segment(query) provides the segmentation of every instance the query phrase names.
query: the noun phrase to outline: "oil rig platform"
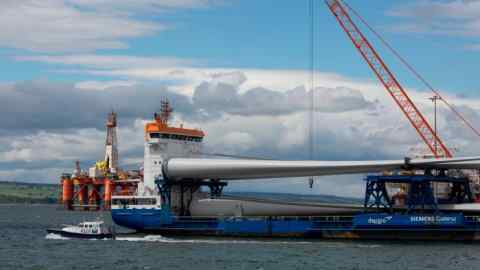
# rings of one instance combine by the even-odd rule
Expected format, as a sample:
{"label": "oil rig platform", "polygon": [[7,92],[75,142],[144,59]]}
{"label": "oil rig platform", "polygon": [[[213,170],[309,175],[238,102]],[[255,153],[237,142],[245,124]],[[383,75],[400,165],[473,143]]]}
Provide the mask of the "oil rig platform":
{"label": "oil rig platform", "polygon": [[136,191],[138,183],[142,180],[143,174],[141,170],[133,171],[123,171],[118,166],[117,116],[116,113],[112,111],[108,116],[106,124],[107,133],[105,147],[105,155],[104,159],[96,162],[94,166],[90,167],[88,171],[82,171],[79,161],[76,161],[75,168],[72,174],[65,173],[61,176],[60,183],[60,193],[59,200],[67,210],[110,210],[112,195],[131,195]]}

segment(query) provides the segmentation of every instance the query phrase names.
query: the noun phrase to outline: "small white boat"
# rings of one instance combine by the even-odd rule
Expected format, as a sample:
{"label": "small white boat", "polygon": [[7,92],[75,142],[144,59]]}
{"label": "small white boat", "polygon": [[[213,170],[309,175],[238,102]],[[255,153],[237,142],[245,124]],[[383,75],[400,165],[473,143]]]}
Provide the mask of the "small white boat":
{"label": "small white boat", "polygon": [[114,238],[114,234],[112,230],[105,225],[103,221],[93,221],[89,222],[83,222],[76,225],[65,225],[65,227],[60,229],[47,229],[47,232],[60,235],[65,237],[74,238],[93,239],[97,239]]}

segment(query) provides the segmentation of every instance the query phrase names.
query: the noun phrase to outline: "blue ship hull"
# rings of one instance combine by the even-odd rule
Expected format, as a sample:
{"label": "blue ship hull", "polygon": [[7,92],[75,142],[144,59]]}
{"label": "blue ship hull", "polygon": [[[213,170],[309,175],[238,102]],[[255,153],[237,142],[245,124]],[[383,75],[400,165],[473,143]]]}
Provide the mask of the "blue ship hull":
{"label": "blue ship hull", "polygon": [[112,217],[115,223],[121,226],[133,229],[139,232],[166,235],[211,236],[244,237],[289,237],[335,239],[404,240],[458,240],[467,241],[480,240],[480,220],[476,217],[465,217],[460,213],[435,215],[431,214],[420,215],[390,214],[383,213],[377,214],[360,213],[353,216],[296,217],[214,217],[210,218],[180,217],[172,215],[169,210],[161,209],[112,209]]}

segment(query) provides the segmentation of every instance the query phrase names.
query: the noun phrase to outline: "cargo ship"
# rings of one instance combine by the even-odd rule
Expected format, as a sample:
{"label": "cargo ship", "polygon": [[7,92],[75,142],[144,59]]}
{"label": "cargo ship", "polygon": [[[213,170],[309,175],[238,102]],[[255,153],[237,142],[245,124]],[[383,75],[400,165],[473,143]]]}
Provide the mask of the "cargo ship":
{"label": "cargo ship", "polygon": [[[202,157],[202,145],[205,134],[202,130],[170,126],[169,121],[172,110],[168,102],[163,100],[161,112],[154,114],[154,121],[145,124],[145,133],[143,175],[135,194],[112,196],[111,212],[113,221],[118,225],[146,233],[169,235],[248,237],[288,237],[340,239],[466,240],[471,241],[480,239],[480,207],[475,201],[470,181],[462,170],[480,168],[480,157],[432,159],[417,159],[366,161],[298,161]],[[367,174],[363,180],[366,184],[364,203],[360,205],[333,204],[306,202],[288,202],[273,200],[223,196],[223,188],[231,181],[250,180],[254,187],[256,179],[266,179],[296,177],[331,175],[341,174]]]}

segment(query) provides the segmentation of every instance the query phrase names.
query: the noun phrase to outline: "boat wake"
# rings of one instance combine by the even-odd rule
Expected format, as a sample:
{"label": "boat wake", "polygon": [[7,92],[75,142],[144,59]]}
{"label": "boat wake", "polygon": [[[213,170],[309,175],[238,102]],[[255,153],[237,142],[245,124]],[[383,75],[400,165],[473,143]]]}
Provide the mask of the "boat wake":
{"label": "boat wake", "polygon": [[277,241],[245,240],[220,239],[219,240],[205,239],[181,239],[169,238],[159,235],[147,235],[143,237],[116,237],[116,240],[122,241],[143,242],[149,242],[172,243],[179,243],[212,244],[287,244],[291,245],[298,244],[310,244],[313,242],[301,241]]}
{"label": "boat wake", "polygon": [[[315,242],[291,240],[289,241],[265,240],[248,240],[226,239],[180,239],[170,238],[159,235],[148,235],[139,237],[133,236],[124,236],[114,238],[119,241],[140,242],[152,242],[172,244],[244,244],[254,244],[277,245],[299,245],[314,244]],[[327,241],[322,243],[324,247],[328,247],[337,248],[343,246],[351,246],[351,243],[333,242]],[[54,233],[50,233],[45,236],[45,239],[54,240],[73,240],[75,239],[66,237]],[[355,247],[364,249],[365,248],[378,248],[382,246],[378,244],[356,244]],[[110,239],[87,239],[90,240],[112,240]]]}
{"label": "boat wake", "polygon": [[56,240],[68,240],[71,238],[66,237],[56,234],[52,233],[48,233],[45,237],[45,239]]}
{"label": "boat wake", "polygon": [[52,233],[48,233],[45,237],[45,239],[52,240],[91,240],[89,241],[96,240],[111,240],[111,238],[95,239],[87,239],[77,238],[73,238],[62,236],[58,234]]}

